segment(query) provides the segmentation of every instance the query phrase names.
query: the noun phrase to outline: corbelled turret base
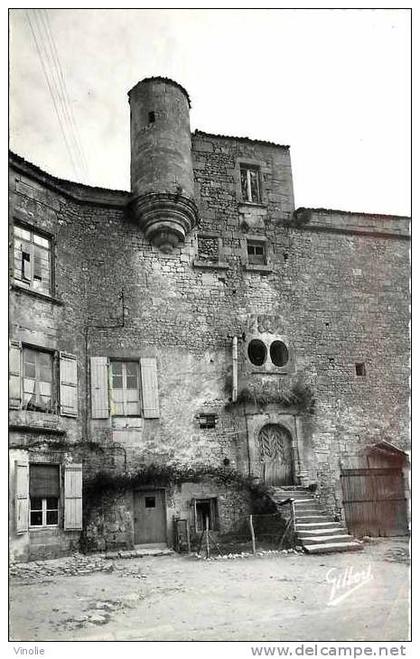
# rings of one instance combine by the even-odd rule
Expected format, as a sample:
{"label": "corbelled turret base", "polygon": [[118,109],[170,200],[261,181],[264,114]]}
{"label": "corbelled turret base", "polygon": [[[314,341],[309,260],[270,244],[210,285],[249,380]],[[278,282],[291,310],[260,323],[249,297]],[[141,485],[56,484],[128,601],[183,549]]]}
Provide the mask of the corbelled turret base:
{"label": "corbelled turret base", "polygon": [[135,199],[132,206],[135,217],[146,237],[150,241],[164,253],[170,253],[180,242],[184,242],[186,236],[198,222],[198,212],[195,203],[190,199],[181,195],[166,193],[150,193]]}

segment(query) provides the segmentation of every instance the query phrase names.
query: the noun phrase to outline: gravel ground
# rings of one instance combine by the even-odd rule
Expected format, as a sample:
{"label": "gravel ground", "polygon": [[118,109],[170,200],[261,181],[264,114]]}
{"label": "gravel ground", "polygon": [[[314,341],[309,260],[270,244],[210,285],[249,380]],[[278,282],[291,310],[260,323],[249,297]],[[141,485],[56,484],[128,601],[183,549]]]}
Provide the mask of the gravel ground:
{"label": "gravel ground", "polygon": [[[407,539],[381,539],[366,543],[362,552],[322,555],[275,552],[252,556],[241,555],[207,560],[178,555],[110,560],[100,555],[88,556],[77,554],[67,558],[12,566],[10,580],[10,639],[18,641],[79,640],[238,640],[401,641],[408,640],[409,555]],[[331,604],[332,582],[342,586],[336,591],[337,602]],[[366,582],[360,583],[362,573],[367,577]]]}

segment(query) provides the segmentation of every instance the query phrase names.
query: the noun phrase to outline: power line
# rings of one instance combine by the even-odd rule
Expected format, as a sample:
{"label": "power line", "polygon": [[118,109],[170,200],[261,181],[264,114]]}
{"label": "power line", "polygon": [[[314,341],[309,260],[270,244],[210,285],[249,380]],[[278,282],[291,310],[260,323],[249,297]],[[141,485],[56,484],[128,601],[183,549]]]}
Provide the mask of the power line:
{"label": "power line", "polygon": [[54,38],[52,33],[47,10],[43,9],[36,10],[39,14],[44,24],[46,34],[49,42],[52,55],[52,61],[54,62],[62,98],[63,102],[63,108],[67,116],[75,147],[78,154],[84,175],[87,175],[88,166],[81,141],[78,126],[73,111],[69,96],[65,78],[57,50]]}
{"label": "power line", "polygon": [[26,9],[26,17],[32,33],[38,57],[40,61],[49,92],[52,100],[66,149],[76,177],[83,180],[87,174],[87,162],[78,135],[78,130],[69,100],[64,76],[59,59],[57,50],[49,27],[47,15],[37,14],[35,9],[32,18]]}

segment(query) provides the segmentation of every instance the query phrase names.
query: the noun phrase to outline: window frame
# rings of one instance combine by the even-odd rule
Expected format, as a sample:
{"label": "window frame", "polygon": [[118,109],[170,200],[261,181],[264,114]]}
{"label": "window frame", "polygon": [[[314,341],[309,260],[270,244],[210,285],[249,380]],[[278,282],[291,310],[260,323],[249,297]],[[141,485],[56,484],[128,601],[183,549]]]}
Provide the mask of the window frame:
{"label": "window frame", "polygon": [[[42,296],[53,297],[55,290],[54,265],[55,243],[52,235],[23,221],[14,219],[12,226],[13,259],[12,260],[13,267],[12,274],[14,283],[22,289]],[[35,261],[34,257],[35,247],[47,253],[48,257],[48,285],[45,289],[34,285],[35,277]],[[22,275],[17,277],[16,261],[17,253],[16,244],[16,240],[20,240],[29,245],[29,253],[31,257],[31,277],[26,279]],[[15,229],[19,229],[30,233],[30,240],[17,236]],[[47,247],[35,243],[34,236],[49,242],[49,246]],[[23,257],[20,265],[23,266]]]}
{"label": "window frame", "polygon": [[209,526],[210,531],[218,532],[220,529],[219,515],[218,504],[218,497],[201,497],[193,499],[194,515],[194,529],[196,533],[199,533],[205,531],[205,523],[201,529],[198,523],[197,504],[205,502],[209,502],[210,507]]}
{"label": "window frame", "polygon": [[[141,377],[141,366],[139,360],[126,358],[109,358],[109,386],[110,418],[117,417],[123,418],[132,417],[142,417],[142,400]],[[127,391],[134,391],[126,386],[120,387],[113,387],[113,380],[114,376],[113,369],[113,365],[119,362],[122,366],[122,371],[121,376],[123,381],[123,385],[127,385],[127,364],[135,364],[137,373],[137,393],[138,397],[137,401],[131,401],[127,400]],[[126,405],[134,402],[137,402],[137,413],[126,413]],[[123,401],[114,401],[113,394],[115,389],[123,392]],[[114,405],[123,405],[123,413],[118,413],[114,412]]]}
{"label": "window frame", "polygon": [[[58,414],[58,409],[59,399],[57,369],[57,365],[58,351],[52,350],[30,344],[22,343],[21,347],[20,362],[20,368],[21,410],[33,411],[48,414]],[[39,408],[31,409],[27,407],[30,399],[26,402],[25,397],[24,383],[25,379],[34,380],[35,384],[34,389],[34,393],[40,397],[39,388],[39,382],[48,382],[44,380],[37,379],[36,375],[39,374],[40,368],[39,362],[35,361],[35,378],[25,377],[25,351],[33,351],[36,355],[35,360],[39,354],[46,354],[50,356],[51,370],[51,382],[50,380],[51,389],[50,402],[46,409],[42,409],[40,404]],[[38,387],[38,393],[36,390]]]}
{"label": "window frame", "polygon": [[[241,199],[243,203],[247,204],[262,205],[261,169],[260,165],[243,162],[239,164]],[[251,175],[251,171],[256,173],[257,190],[257,198],[253,198]],[[243,172],[246,172],[246,198],[244,198],[244,192],[242,178]]]}
{"label": "window frame", "polygon": [[[39,529],[43,529],[60,528],[61,522],[63,501],[62,478],[62,465],[58,463],[48,462],[35,462],[29,463],[29,467],[44,464],[53,465],[58,467],[58,485],[59,493],[58,497],[36,497],[42,500],[41,501],[42,524],[31,524],[31,512],[39,512],[39,509],[32,509],[32,498],[30,495],[30,468],[28,476],[29,480],[28,497],[28,530],[33,531]],[[57,511],[57,522],[53,524],[47,524],[47,511]],[[57,498],[57,508],[47,508],[47,498]]]}
{"label": "window frame", "polygon": [[[196,234],[195,242],[196,240],[196,250],[195,248],[196,257],[193,263],[194,267],[201,268],[227,269],[229,266],[225,259],[223,244],[223,240],[219,233],[215,232],[201,232],[201,231]],[[199,239],[210,239],[217,240],[218,246],[218,254],[215,260],[204,258],[200,256],[199,247]]]}

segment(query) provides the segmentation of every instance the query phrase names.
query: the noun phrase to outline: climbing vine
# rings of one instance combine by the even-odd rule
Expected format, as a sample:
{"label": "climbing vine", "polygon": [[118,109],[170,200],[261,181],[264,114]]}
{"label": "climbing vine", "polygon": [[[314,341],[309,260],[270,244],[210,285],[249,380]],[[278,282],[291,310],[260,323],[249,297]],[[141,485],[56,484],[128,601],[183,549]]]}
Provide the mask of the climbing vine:
{"label": "climbing vine", "polygon": [[207,465],[201,465],[194,467],[187,467],[151,464],[142,466],[134,472],[114,473],[110,471],[101,471],[85,479],[83,486],[85,495],[93,498],[98,495],[117,491],[125,491],[142,486],[163,486],[176,485],[185,482],[198,482],[206,478],[210,478],[221,484],[241,489],[246,487],[254,496],[264,496],[268,491],[264,484],[256,483],[251,477],[245,476],[233,469],[229,469]]}

